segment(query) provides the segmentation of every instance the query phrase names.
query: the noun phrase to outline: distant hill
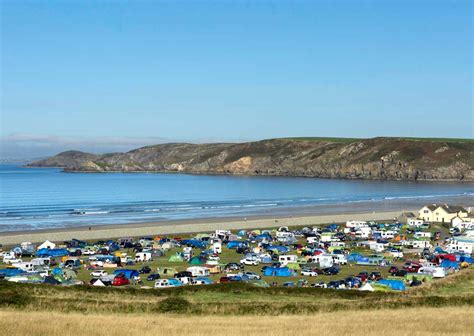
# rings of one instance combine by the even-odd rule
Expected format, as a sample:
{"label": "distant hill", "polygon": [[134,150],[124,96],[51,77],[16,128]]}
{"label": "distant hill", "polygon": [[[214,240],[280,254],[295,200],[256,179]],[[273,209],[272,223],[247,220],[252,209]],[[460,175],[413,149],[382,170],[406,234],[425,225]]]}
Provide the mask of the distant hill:
{"label": "distant hill", "polygon": [[125,153],[113,153],[98,155],[75,151],[64,152],[52,157],[29,164],[30,167],[60,167],[69,172],[178,172],[198,174],[266,175],[356,179],[421,180],[439,180],[474,181],[474,142],[470,139],[375,138],[369,139],[329,138],[285,138],[243,143],[217,143],[205,144],[171,143],[144,147]]}

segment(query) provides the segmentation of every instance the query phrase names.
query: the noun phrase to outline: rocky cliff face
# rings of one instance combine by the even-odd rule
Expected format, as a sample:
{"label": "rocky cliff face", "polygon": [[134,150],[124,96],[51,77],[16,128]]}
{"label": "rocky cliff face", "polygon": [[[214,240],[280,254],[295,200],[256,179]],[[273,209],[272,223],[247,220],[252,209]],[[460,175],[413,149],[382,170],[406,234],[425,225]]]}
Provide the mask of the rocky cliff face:
{"label": "rocky cliff face", "polygon": [[423,180],[445,180],[474,181],[474,141],[444,141],[414,140],[391,138],[375,138],[349,141],[278,139],[236,144],[219,143],[213,144],[196,144],[174,143],[145,147],[128,152],[96,155],[74,151],[64,152],[50,158],[30,164],[31,167],[61,167],[70,172],[139,172],[143,171],[160,172],[181,172],[199,174],[271,175],[358,179]]}

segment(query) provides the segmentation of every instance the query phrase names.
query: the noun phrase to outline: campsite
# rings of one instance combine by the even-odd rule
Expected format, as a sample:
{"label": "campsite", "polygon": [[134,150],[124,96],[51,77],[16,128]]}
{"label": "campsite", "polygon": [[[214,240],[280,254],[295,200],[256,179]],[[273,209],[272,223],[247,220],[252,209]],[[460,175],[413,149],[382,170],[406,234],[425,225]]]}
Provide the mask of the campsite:
{"label": "campsite", "polygon": [[421,225],[413,220],[401,221],[395,219],[391,221],[379,222],[350,221],[311,227],[278,227],[262,230],[242,230],[235,232],[220,229],[210,233],[189,234],[181,236],[129,237],[95,241],[83,241],[75,239],[63,242],[46,241],[38,245],[26,241],[18,246],[2,247],[0,275],[6,281],[20,283],[43,283],[67,286],[128,287],[143,289],[159,289],[184,286],[235,283],[243,283],[259,287],[301,287],[347,289],[366,291],[402,291],[447,277],[469,266],[474,262],[469,251],[453,250],[451,241],[454,235],[445,225],[432,223]]}

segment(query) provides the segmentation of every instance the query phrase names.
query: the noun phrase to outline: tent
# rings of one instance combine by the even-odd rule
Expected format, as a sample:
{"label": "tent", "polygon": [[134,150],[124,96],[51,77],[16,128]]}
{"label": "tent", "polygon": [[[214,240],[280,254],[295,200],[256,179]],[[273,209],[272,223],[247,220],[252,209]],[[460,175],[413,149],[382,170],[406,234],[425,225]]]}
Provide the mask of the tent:
{"label": "tent", "polygon": [[459,263],[454,261],[451,261],[447,259],[445,259],[441,262],[440,266],[444,268],[448,268],[459,269]]}
{"label": "tent", "polygon": [[358,289],[361,291],[374,291],[374,289],[370,283],[368,282],[366,282],[363,286]]}
{"label": "tent", "polygon": [[189,246],[191,247],[203,249],[206,248],[207,244],[205,242],[195,239],[189,239],[181,241],[181,245]]}
{"label": "tent", "polygon": [[290,268],[286,267],[268,267],[263,271],[264,276],[279,276],[286,277],[291,276],[293,275],[293,271]]}
{"label": "tent", "polygon": [[7,277],[10,277],[18,275],[23,273],[23,270],[22,270],[18,268],[6,268],[4,269],[0,269],[0,275]]}
{"label": "tent", "polygon": [[93,286],[102,287],[106,287],[106,285],[99,279],[97,279],[93,284]]}
{"label": "tent", "polygon": [[44,278],[44,283],[46,284],[57,285],[61,284],[61,282],[57,280],[57,279],[52,276],[48,276]]}
{"label": "tent", "polygon": [[402,291],[406,289],[405,284],[400,280],[394,280],[382,279],[377,282],[377,283],[388,287],[393,290],[395,290]]}
{"label": "tent", "polygon": [[294,262],[295,263],[288,263],[287,266],[288,268],[296,271],[300,270],[300,265],[298,263]]}
{"label": "tent", "polygon": [[177,254],[170,256],[171,257],[167,260],[170,262],[183,262],[183,257],[179,254],[177,252]]}
{"label": "tent", "polygon": [[52,242],[51,242],[48,240],[45,241],[45,242],[38,246],[38,250],[45,249],[54,249],[56,246],[56,244]]}
{"label": "tent", "polygon": [[194,265],[201,265],[205,264],[206,261],[202,258],[198,256],[194,256],[196,257],[192,257],[189,261],[189,264]]}
{"label": "tent", "polygon": [[54,249],[42,248],[37,251],[36,254],[37,257],[60,257],[68,255],[69,253],[67,249]]}
{"label": "tent", "polygon": [[286,246],[272,245],[270,246],[268,246],[267,249],[268,250],[280,253],[286,253],[290,251],[290,248]]}
{"label": "tent", "polygon": [[228,249],[235,249],[243,247],[246,245],[244,242],[236,241],[232,241],[228,243],[227,246]]}
{"label": "tent", "polygon": [[124,275],[126,278],[131,279],[134,277],[138,277],[139,275],[138,271],[137,270],[127,269],[121,269],[119,270],[115,270],[114,273],[116,275],[120,274],[124,274]]}

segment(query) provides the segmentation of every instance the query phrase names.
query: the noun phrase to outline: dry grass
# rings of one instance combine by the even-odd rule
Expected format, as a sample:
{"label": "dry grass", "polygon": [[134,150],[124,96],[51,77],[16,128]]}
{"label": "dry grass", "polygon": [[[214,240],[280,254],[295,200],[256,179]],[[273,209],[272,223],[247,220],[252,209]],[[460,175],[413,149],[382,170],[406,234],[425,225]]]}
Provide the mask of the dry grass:
{"label": "dry grass", "polygon": [[16,310],[0,310],[0,329],[2,335],[39,335],[62,336],[71,334],[92,336],[97,335],[243,335],[285,335],[296,334],[300,336],[311,335],[388,335],[407,335],[411,336],[426,335],[472,335],[474,328],[473,309],[469,307],[451,307],[449,308],[416,308],[400,310],[377,310],[322,313],[307,315],[283,316],[274,317],[268,316],[189,316],[161,315],[145,314],[141,315],[131,314],[99,314],[89,315],[74,313],[23,312]]}

